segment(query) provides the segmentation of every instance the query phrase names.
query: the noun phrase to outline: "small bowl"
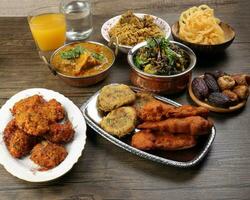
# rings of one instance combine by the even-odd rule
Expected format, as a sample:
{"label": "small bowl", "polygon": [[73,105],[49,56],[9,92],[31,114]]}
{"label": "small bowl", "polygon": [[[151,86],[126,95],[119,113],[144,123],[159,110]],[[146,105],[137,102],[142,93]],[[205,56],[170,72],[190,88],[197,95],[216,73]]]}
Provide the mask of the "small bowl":
{"label": "small bowl", "polygon": [[225,42],[220,44],[209,45],[192,43],[184,40],[179,37],[179,23],[177,22],[173,24],[171,28],[172,35],[175,41],[177,41],[182,43],[190,47],[195,53],[206,54],[212,54],[224,51],[225,49],[229,47],[235,38],[235,33],[232,27],[231,28],[228,24],[221,22],[219,24],[225,34]]}
{"label": "small bowl", "polygon": [[88,43],[90,43],[102,46],[106,48],[111,52],[112,52],[113,58],[113,59],[111,62],[109,67],[101,72],[100,73],[88,76],[82,76],[76,77],[78,76],[72,76],[66,75],[58,71],[57,70],[51,63],[52,60],[55,55],[63,48],[70,45],[75,44],[81,43],[85,43],[85,42],[77,41],[78,42],[74,42],[66,44],[54,51],[50,58],[50,61],[47,60],[45,56],[42,56],[42,58],[49,68],[54,75],[56,75],[69,85],[76,87],[84,87],[88,86],[93,85],[101,81],[106,78],[115,60],[115,56],[113,51],[108,47],[107,46],[97,42],[91,41],[85,41]]}
{"label": "small bowl", "polygon": [[176,45],[187,52],[186,53],[190,56],[190,64],[188,68],[183,72],[178,74],[172,75],[155,75],[146,73],[139,69],[138,69],[134,63],[133,58],[136,52],[141,48],[147,45],[147,41],[140,43],[133,47],[129,52],[127,57],[131,70],[130,80],[134,85],[144,89],[151,92],[161,94],[171,94],[178,93],[182,91],[187,87],[188,83],[191,78],[192,74],[192,69],[195,67],[196,63],[196,56],[194,52],[188,47],[178,42],[172,41],[169,42]]}
{"label": "small bowl", "polygon": [[[154,23],[160,27],[165,33],[165,37],[168,38],[170,37],[171,33],[171,29],[168,23],[164,20],[160,18],[153,15],[146,14],[142,13],[134,13],[134,15],[140,18],[142,18],[146,15],[147,15],[151,16],[154,20]],[[108,33],[111,28],[120,20],[121,16],[121,14],[110,19],[103,24],[101,28],[101,33],[103,38],[109,43],[110,43],[110,38],[109,33]],[[119,44],[121,45],[118,45],[118,49],[122,52],[126,54],[128,53],[130,49],[132,49],[133,46],[123,45]],[[112,45],[116,46],[115,44]]]}

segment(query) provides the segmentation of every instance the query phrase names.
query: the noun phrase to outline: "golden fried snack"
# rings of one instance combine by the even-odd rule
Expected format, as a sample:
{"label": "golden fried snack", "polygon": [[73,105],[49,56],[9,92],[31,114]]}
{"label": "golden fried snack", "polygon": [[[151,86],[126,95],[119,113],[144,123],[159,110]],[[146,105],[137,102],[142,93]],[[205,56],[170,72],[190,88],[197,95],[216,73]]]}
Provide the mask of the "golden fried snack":
{"label": "golden fried snack", "polygon": [[103,111],[107,112],[120,107],[124,105],[130,104],[130,103],[134,102],[136,98],[135,94],[128,86],[123,84],[118,84],[120,85],[108,85],[103,87],[98,97],[98,108]]}
{"label": "golden fried snack", "polygon": [[61,104],[54,99],[52,99],[45,104],[43,106],[40,112],[42,112],[42,113],[45,117],[46,118],[47,118],[49,122],[57,122],[61,120],[65,117],[65,112]]}
{"label": "golden fried snack", "polygon": [[189,105],[182,105],[184,106],[176,107],[168,111],[167,116],[168,117],[178,118],[182,118],[192,116],[201,116],[206,118],[208,116],[209,110],[207,108],[201,107],[197,107]]}
{"label": "golden fried snack", "polygon": [[68,153],[67,152],[65,148],[61,145],[52,143],[47,141],[44,141],[38,144],[32,149],[30,159],[34,162],[40,166],[45,168],[50,169],[60,164],[66,157]]}
{"label": "golden fried snack", "polygon": [[155,145],[156,137],[150,130],[142,130],[144,131],[139,131],[137,132],[132,136],[131,145],[136,148],[142,150],[150,150],[155,149]]}
{"label": "golden fried snack", "polygon": [[174,106],[167,104],[155,99],[153,99],[144,105],[137,113],[139,118],[144,121],[159,121],[166,118],[167,117],[165,117],[170,110],[174,108]]}
{"label": "golden fried snack", "polygon": [[36,107],[41,105],[45,103],[45,101],[42,96],[38,95],[33,95],[33,96],[23,99],[19,101],[14,105],[12,110],[11,110],[14,115],[20,112],[24,112],[27,110],[25,109],[32,108],[36,108]]}
{"label": "golden fried snack", "polygon": [[20,112],[16,113],[15,117],[17,126],[22,130],[31,135],[38,136],[42,135],[43,134],[49,130],[49,120],[45,118],[43,114],[36,108],[37,109],[32,108],[28,108],[25,112]]}
{"label": "golden fried snack", "polygon": [[136,122],[136,112],[134,108],[132,107],[121,107],[112,111],[106,116],[101,120],[100,125],[103,129],[109,133],[118,137],[122,137],[128,134],[132,131],[134,130]]}
{"label": "golden fried snack", "polygon": [[174,133],[181,133],[195,135],[201,135],[209,133],[213,125],[213,123],[209,120],[207,120],[199,116],[189,116],[191,117],[181,118],[170,118],[162,121],[156,122],[145,122],[139,125],[138,128],[141,129],[151,129],[153,130]]}
{"label": "golden fried snack", "polygon": [[72,140],[74,136],[75,131],[74,130],[70,121],[65,122],[67,123],[61,124],[55,123],[50,125],[50,129],[48,133],[43,136],[46,139],[51,142],[56,143],[66,143]]}
{"label": "golden fried snack", "polygon": [[20,158],[30,153],[31,150],[35,144],[36,144],[37,140],[36,138],[32,136],[27,134],[21,130],[16,126],[15,120],[11,120],[7,125],[4,131],[4,141],[11,155],[16,158]]}
{"label": "golden fried snack", "polygon": [[134,134],[132,138],[131,145],[136,148],[143,150],[153,150],[157,149],[164,150],[177,150],[190,148],[196,145],[196,141],[195,136],[190,135],[186,134],[182,134],[162,133],[154,133],[149,130],[144,130],[138,132]]}
{"label": "golden fried snack", "polygon": [[137,92],[136,95],[136,99],[133,105],[133,106],[136,110],[138,113],[140,109],[146,104],[152,100],[156,99],[149,93],[143,92]]}

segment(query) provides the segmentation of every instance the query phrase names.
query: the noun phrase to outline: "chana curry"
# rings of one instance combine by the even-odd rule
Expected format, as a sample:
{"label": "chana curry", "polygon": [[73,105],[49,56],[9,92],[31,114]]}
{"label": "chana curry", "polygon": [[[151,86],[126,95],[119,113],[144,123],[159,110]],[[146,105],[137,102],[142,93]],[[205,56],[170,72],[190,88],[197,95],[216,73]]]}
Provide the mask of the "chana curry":
{"label": "chana curry", "polygon": [[88,42],[81,43],[77,43],[68,45],[63,48],[56,53],[52,58],[51,63],[57,71],[65,75],[80,77],[85,76],[90,76],[98,74],[110,67],[114,60],[114,55],[112,51],[108,48],[99,44]]}

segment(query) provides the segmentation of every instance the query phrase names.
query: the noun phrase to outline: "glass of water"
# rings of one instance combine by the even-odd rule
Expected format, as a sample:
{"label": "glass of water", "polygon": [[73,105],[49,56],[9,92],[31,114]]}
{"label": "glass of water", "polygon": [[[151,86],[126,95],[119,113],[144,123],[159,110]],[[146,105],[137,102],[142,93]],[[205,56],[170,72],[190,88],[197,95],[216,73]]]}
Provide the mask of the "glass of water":
{"label": "glass of water", "polygon": [[67,31],[66,35],[68,40],[73,40],[73,41],[77,40],[81,40],[85,39],[90,36],[93,30],[92,22],[92,18],[91,5],[90,0],[62,0],[60,4],[60,10],[65,16],[66,17]]}

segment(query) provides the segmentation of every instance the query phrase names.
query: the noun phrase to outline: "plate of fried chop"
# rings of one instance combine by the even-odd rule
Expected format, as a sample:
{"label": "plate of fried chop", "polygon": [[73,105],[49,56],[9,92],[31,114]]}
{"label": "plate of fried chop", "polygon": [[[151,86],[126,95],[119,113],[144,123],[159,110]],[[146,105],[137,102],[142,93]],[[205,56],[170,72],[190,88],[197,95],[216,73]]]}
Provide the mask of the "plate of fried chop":
{"label": "plate of fried chop", "polygon": [[21,179],[31,182],[40,182],[49,181],[57,178],[69,171],[78,160],[81,155],[84,148],[86,137],[86,124],[81,112],[73,102],[61,94],[50,90],[38,88],[24,90],[11,97],[2,107],[0,111],[0,153],[0,162],[9,173]]}
{"label": "plate of fried chop", "polygon": [[138,88],[129,86],[122,84],[111,84],[104,87],[90,98],[81,108],[87,123],[99,134],[114,144],[128,151],[144,158],[164,164],[179,167],[190,167],[199,163],[205,156],[208,152],[212,144],[216,134],[215,126],[212,121],[208,118],[209,110],[203,107],[197,107],[190,105],[181,105],[164,97],[159,96],[148,93]]}

